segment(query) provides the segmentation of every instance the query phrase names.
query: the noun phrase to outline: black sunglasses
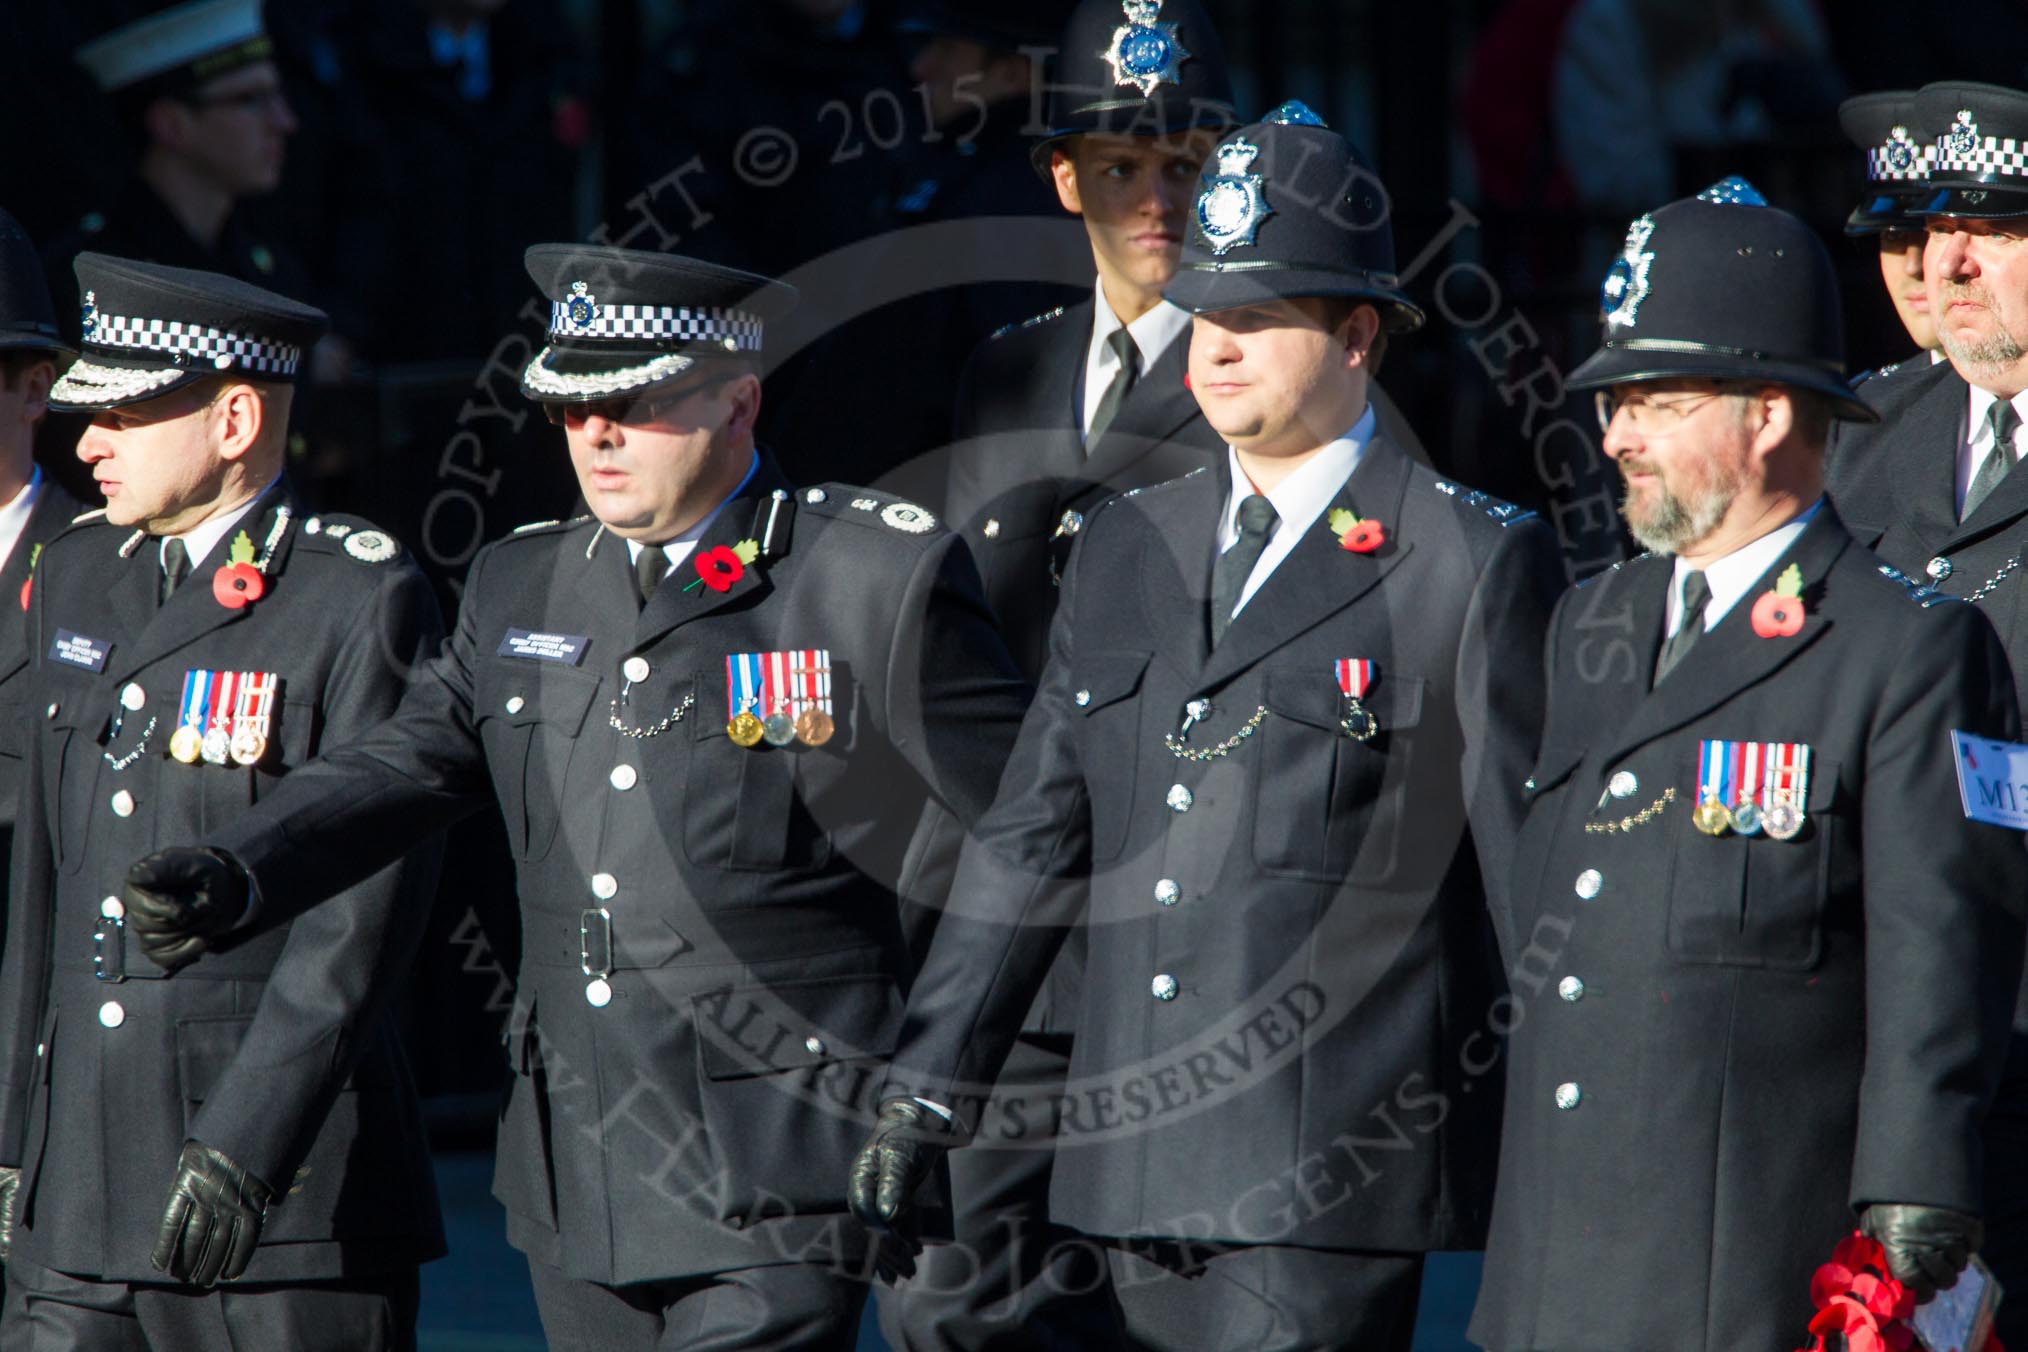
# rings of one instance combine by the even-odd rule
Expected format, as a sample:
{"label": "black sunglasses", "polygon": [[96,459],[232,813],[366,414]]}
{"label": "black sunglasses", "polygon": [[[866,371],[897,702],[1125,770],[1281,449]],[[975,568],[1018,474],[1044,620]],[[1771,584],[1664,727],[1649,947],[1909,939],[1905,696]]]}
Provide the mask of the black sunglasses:
{"label": "black sunglasses", "polygon": [[727,373],[675,390],[648,389],[598,400],[563,402],[543,401],[545,417],[552,425],[565,426],[574,416],[579,422],[596,416],[613,423],[638,425],[653,421],[660,411],[677,405],[695,395],[715,388],[738,378],[738,373]]}

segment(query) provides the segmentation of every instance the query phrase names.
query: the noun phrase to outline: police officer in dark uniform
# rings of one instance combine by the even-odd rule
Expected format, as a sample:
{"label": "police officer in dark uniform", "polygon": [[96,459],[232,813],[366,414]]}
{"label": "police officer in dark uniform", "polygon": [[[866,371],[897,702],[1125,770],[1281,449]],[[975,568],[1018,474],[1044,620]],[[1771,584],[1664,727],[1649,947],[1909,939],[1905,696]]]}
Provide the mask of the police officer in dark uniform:
{"label": "police officer in dark uniform", "polygon": [[442,630],[428,585],[392,539],[355,518],[307,515],[282,479],[292,379],[325,325],[321,312],[233,279],[87,253],[78,259],[84,353],[55,386],[51,404],[94,415],[78,446],[109,502],[46,545],[35,567],[27,617],[32,694],[0,996],[0,1182],[12,1195],[8,1297],[0,1341],[10,1348],[253,1346],[342,1350],[412,1348],[419,1266],[444,1248],[417,1100],[388,1006],[404,980],[435,884],[435,850],[351,879],[342,904],[166,975],[145,959],[125,925],[122,885],[131,855],[229,823],[325,746],[350,741],[394,708],[412,665],[436,645]]}
{"label": "police officer in dark uniform", "polygon": [[[1941,83],[1917,91],[1912,124],[1935,132],[1926,202],[1928,280],[1944,364],[1912,362],[1863,384],[1859,392],[1879,415],[1878,423],[1842,425],[1832,439],[1826,486],[1853,534],[1889,563],[1944,593],[1973,601],[1993,624],[2006,648],[2017,688],[2028,687],[2028,596],[2020,566],[2028,534],[2028,477],[2010,474],[2028,444],[2021,428],[2028,411],[2028,277],[2028,166],[2016,148],[2028,134],[2028,93],[1981,84]],[[1998,1332],[2006,1342],[2028,1342],[2028,1337],[2028,1188],[2028,989],[2023,990],[2004,1084],[1987,1125],[1986,1259],[2015,1298],[2002,1303]]]}
{"label": "police officer in dark uniform", "polygon": [[24,614],[30,574],[40,549],[84,510],[83,504],[33,462],[34,434],[47,409],[49,392],[59,372],[76,354],[62,339],[38,256],[24,229],[8,214],[0,210],[0,598],[25,598],[18,609],[0,601],[0,848],[11,844],[15,803],[22,758],[30,659]]}
{"label": "police officer in dark uniform", "polygon": [[75,57],[113,104],[133,143],[133,166],[111,203],[87,212],[73,228],[52,240],[44,254],[54,290],[67,290],[73,257],[84,250],[221,273],[290,295],[309,294],[307,272],[293,252],[247,217],[243,202],[273,192],[280,183],[288,139],[297,128],[261,17],[260,0],[192,0],[155,9],[81,46]]}
{"label": "police officer in dark uniform", "polygon": [[1496,1204],[1472,1340],[1493,1350],[1795,1347],[1814,1314],[1812,1275],[1859,1222],[1920,1299],[1951,1282],[1979,1242],[1981,1117],[1998,1077],[2021,956],[2027,865],[2017,833],[1966,819],[1951,734],[2010,740],[2019,728],[2004,652],[1977,609],[1931,594],[1863,549],[1822,496],[1822,450],[1828,422],[1874,416],[1842,382],[1842,318],[1831,261],[1810,227],[1733,179],[1635,220],[1604,287],[1605,344],[1571,379],[1599,395],[1606,449],[1627,479],[1623,516],[1648,553],[1564,594],[1549,635],[1549,707],[1501,931],[1515,1001]]}
{"label": "police officer in dark uniform", "polygon": [[[1918,350],[1907,360],[1916,364],[1942,361],[1924,273],[1923,256],[1927,234],[1923,209],[1933,195],[1927,184],[1935,145],[1934,132],[1914,122],[1915,92],[1901,89],[1860,95],[1845,101],[1839,108],[1841,126],[1853,143],[1865,152],[1869,194],[1848,216],[1844,232],[1855,239],[1876,244],[1882,280],[1895,313]],[[1870,370],[1855,378],[1854,385],[1894,369],[1895,365]]]}
{"label": "police officer in dark uniform", "polygon": [[896,1221],[945,1145],[981,1128],[966,1086],[992,1080],[1068,926],[1081,921],[1088,946],[1049,1214],[1105,1248],[1125,1346],[1161,1348],[1408,1348],[1425,1251],[1477,1244],[1489,1201],[1498,1058],[1483,1027],[1498,981],[1481,879],[1501,876],[1539,715],[1540,637],[1560,568],[1543,522],[1416,466],[1376,425],[1365,362],[1380,329],[1412,330],[1423,315],[1399,290],[1378,180],[1343,138],[1292,111],[1219,144],[1194,203],[1195,226],[1167,295],[1195,315],[1187,370],[1207,421],[1231,442],[1219,467],[1113,498],[1087,517],[1065,578],[1041,688],[993,810],[965,847],[952,900],[915,987],[879,1129],[855,1161],[852,1202],[869,1220]]}
{"label": "police officer in dark uniform", "polygon": [[523,529],[478,554],[468,575],[457,631],[386,727],[333,752],[247,819],[201,832],[222,854],[177,849],[138,866],[129,904],[157,946],[229,927],[220,944],[260,931],[455,818],[497,800],[519,863],[524,955],[510,1052],[516,1076],[501,1122],[495,1192],[507,1209],[510,1241],[526,1252],[551,1348],[851,1348],[864,1295],[869,1238],[844,1208],[844,1168],[871,1115],[870,1091],[899,1031],[908,961],[896,895],[916,896],[913,826],[931,795],[957,823],[973,821],[990,801],[1028,693],[993,630],[965,547],[919,506],[841,484],[792,489],[752,440],[764,330],[795,298],[790,287],[671,255],[557,244],[530,249],[527,266],[551,304],[551,342],[527,366],[522,385],[563,427],[591,516]]}

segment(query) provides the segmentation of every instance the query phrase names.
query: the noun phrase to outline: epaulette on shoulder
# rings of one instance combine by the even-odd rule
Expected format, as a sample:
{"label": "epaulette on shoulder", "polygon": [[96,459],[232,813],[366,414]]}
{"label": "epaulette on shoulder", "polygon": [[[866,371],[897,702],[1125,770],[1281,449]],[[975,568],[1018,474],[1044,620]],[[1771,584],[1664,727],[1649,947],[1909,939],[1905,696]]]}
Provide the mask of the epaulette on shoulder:
{"label": "epaulette on shoulder", "polygon": [[105,517],[107,508],[101,507],[83,512],[73,517],[70,524],[74,526],[86,524],[97,521]]}
{"label": "epaulette on shoulder", "polygon": [[1045,313],[1020,321],[1005,325],[990,334],[988,341],[994,341],[1014,333],[1027,330],[1053,321],[1063,316],[1067,311],[1067,307],[1058,307]]}
{"label": "epaulette on shoulder", "polygon": [[1965,598],[1941,592],[1934,584],[1912,578],[1890,565],[1880,564],[1877,571],[1890,582],[1898,583],[1911,601],[1926,609],[1943,602],[1958,602]]}
{"label": "epaulette on shoulder", "polygon": [[304,546],[318,552],[340,553],[357,563],[375,565],[389,563],[402,556],[403,548],[395,538],[362,518],[346,515],[320,514],[307,517],[302,522],[301,533]]}
{"label": "epaulette on shoulder", "polygon": [[510,533],[513,536],[523,536],[558,529],[570,529],[591,520],[591,515],[587,513],[566,519],[552,519],[527,523],[514,527]]}
{"label": "epaulette on shoulder", "polygon": [[1900,367],[1902,363],[1891,363],[1879,367],[1860,372],[1849,381],[1849,387],[1856,391],[1872,380],[1892,376]]}
{"label": "epaulette on shoulder", "polygon": [[1534,517],[1536,513],[1496,498],[1482,491],[1467,488],[1439,479],[1433,484],[1438,492],[1450,498],[1461,507],[1479,509],[1488,518],[1503,527]]}
{"label": "epaulette on shoulder", "polygon": [[848,484],[830,483],[801,489],[794,495],[801,509],[819,515],[869,526],[879,525],[890,531],[910,536],[928,535],[939,530],[939,522],[933,513],[917,504],[879,491]]}

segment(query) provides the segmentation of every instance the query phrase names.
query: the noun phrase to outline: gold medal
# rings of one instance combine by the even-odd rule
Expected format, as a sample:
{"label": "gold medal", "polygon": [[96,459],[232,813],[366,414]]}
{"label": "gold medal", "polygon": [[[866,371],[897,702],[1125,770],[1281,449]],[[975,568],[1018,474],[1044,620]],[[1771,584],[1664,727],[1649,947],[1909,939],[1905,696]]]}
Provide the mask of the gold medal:
{"label": "gold medal", "polygon": [[197,727],[185,724],[178,727],[171,737],[169,744],[170,753],[175,760],[185,764],[194,764],[200,759],[203,749],[203,735]]}
{"label": "gold medal", "polygon": [[734,743],[749,749],[760,743],[764,735],[763,723],[749,711],[742,711],[727,723],[727,735]]}
{"label": "gold medal", "polygon": [[1714,837],[1724,835],[1731,829],[1732,815],[1717,799],[1706,799],[1697,806],[1693,813],[1693,823],[1700,832]]}
{"label": "gold medal", "polygon": [[795,735],[805,744],[813,747],[825,745],[834,735],[835,727],[832,717],[820,709],[811,708],[803,711],[795,721]]}
{"label": "gold medal", "polygon": [[762,736],[769,745],[777,747],[786,746],[793,741],[795,734],[794,722],[785,714],[778,711],[762,721]]}
{"label": "gold medal", "polygon": [[250,728],[244,728],[234,734],[230,743],[230,754],[233,761],[241,766],[251,766],[262,760],[267,748],[267,739]]}

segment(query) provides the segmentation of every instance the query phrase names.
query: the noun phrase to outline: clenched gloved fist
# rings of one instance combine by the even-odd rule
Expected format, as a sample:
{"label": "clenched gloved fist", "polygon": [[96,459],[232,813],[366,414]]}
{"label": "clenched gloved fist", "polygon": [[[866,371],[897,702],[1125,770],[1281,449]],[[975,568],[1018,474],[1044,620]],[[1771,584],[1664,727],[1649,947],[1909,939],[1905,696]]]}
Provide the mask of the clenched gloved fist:
{"label": "clenched gloved fist", "polygon": [[269,1185],[245,1171],[224,1154],[194,1140],[184,1143],[175,1179],[152,1256],[153,1267],[179,1281],[204,1288],[240,1277],[250,1262],[274,1191]]}
{"label": "clenched gloved fist", "polygon": [[1892,1275],[1914,1293],[1919,1304],[1931,1300],[1939,1289],[1952,1288],[1983,1240],[1983,1225],[1978,1217],[1953,1210],[1930,1206],[1882,1203],[1869,1206],[1861,1217],[1860,1229],[1882,1246]]}
{"label": "clenched gloved fist", "polygon": [[849,1175],[847,1199],[852,1210],[865,1224],[891,1230],[907,1211],[915,1194],[953,1142],[949,1120],[911,1098],[894,1098],[881,1104],[874,1132],[854,1158]]}
{"label": "clenched gloved fist", "polygon": [[21,1174],[20,1167],[0,1167],[0,1265],[6,1264],[11,1258],[11,1248],[15,1225],[17,1198]]}
{"label": "clenched gloved fist", "polygon": [[233,927],[245,913],[250,888],[244,869],[226,853],[206,848],[175,847],[155,852],[136,862],[130,869],[121,895],[126,909],[126,925],[150,960],[171,973],[181,969],[215,947],[213,941]]}

